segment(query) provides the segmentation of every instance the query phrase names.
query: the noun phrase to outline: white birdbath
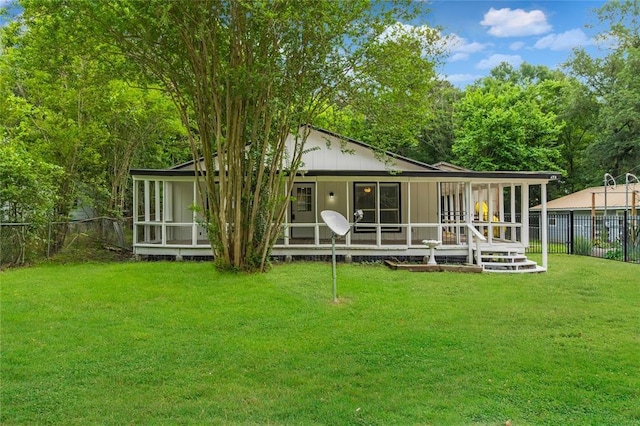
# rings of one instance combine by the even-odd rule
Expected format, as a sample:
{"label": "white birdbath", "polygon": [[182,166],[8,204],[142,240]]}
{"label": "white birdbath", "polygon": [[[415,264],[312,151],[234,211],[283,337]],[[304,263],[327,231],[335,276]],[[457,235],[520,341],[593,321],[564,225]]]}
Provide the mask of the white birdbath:
{"label": "white birdbath", "polygon": [[423,240],[422,243],[426,245],[430,250],[430,257],[428,262],[427,263],[432,265],[436,265],[437,263],[435,259],[435,248],[440,245],[441,245],[441,241],[437,240]]}

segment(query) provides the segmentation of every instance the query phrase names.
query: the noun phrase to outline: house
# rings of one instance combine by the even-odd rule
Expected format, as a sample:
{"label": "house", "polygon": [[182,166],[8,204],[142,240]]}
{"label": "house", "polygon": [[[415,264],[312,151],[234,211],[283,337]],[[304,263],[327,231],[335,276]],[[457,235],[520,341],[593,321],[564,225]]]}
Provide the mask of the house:
{"label": "house", "polygon": [[[334,210],[351,219],[354,211],[362,209],[364,216],[351,233],[336,241],[336,252],[346,260],[368,258],[423,259],[429,252],[423,240],[439,240],[441,244],[436,251],[438,261],[476,263],[488,270],[509,271],[544,271],[548,265],[545,252],[540,266],[526,258],[524,249],[528,246],[529,189],[538,186],[542,195],[543,211],[546,204],[546,184],[559,178],[558,172],[476,172],[448,164],[430,165],[387,152],[381,155],[368,145],[313,126],[306,142],[302,166],[292,187],[287,191],[291,198],[281,236],[273,248],[272,255],[285,258],[327,256],[331,254],[331,231],[321,219],[320,211]],[[133,248],[137,256],[211,256],[211,251],[205,228],[200,225],[197,213],[189,207],[198,201],[194,161],[168,169],[156,170],[140,169],[132,170],[134,203]],[[478,205],[487,210],[483,216]]]}
{"label": "house", "polygon": [[[636,217],[640,208],[640,184],[635,183],[628,185],[590,187],[551,201],[547,202],[547,214],[548,241],[554,243],[566,243],[569,239],[583,238],[591,241],[600,240],[611,242],[621,238],[624,228],[624,220],[625,212],[631,217]],[[539,214],[544,206],[538,205],[531,209],[532,213]],[[571,230],[573,234],[571,238],[569,234]]]}

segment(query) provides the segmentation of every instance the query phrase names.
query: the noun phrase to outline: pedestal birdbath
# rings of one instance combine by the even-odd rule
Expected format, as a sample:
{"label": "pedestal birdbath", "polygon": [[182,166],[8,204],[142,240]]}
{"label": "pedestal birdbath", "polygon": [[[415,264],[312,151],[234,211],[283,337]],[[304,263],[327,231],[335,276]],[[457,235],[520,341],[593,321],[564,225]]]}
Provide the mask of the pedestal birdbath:
{"label": "pedestal birdbath", "polygon": [[423,240],[422,243],[426,245],[430,250],[430,257],[428,262],[427,263],[431,265],[436,265],[437,263],[435,259],[435,248],[440,245],[441,245],[441,241],[437,240]]}

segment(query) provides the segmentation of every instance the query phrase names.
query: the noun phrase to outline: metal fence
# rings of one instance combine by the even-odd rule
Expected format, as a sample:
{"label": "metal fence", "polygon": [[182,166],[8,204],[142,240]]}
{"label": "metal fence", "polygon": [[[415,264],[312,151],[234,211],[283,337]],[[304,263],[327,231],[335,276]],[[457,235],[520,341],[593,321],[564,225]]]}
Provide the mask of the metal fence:
{"label": "metal fence", "polygon": [[[640,263],[640,215],[630,215],[627,211],[623,215],[593,216],[570,212],[549,213],[547,221],[548,247],[548,253],[557,253],[583,255],[635,263]],[[530,214],[530,226],[529,230],[530,240],[529,253],[541,253],[541,243],[540,238],[541,218],[538,212]]]}
{"label": "metal fence", "polygon": [[131,230],[132,218],[119,219],[106,217],[99,217],[79,221],[61,222],[51,222],[40,225],[29,223],[0,223],[0,267],[13,266],[48,258],[56,254],[64,254],[68,257],[79,260],[86,260],[93,249],[104,250],[125,255],[131,252],[132,242]]}

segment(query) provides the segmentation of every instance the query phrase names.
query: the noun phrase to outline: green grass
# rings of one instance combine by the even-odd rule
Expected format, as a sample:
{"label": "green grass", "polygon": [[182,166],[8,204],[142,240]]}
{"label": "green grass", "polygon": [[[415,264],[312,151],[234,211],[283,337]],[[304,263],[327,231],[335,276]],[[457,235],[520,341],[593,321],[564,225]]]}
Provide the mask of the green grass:
{"label": "green grass", "polygon": [[547,274],[515,275],[392,272],[381,266],[343,265],[338,266],[339,304],[332,304],[331,267],[325,263],[297,263],[277,266],[263,275],[236,275],[216,272],[210,263],[138,263],[47,265],[1,272],[1,424],[7,424],[351,424],[503,424],[510,419],[513,425],[534,424],[640,425],[640,266],[577,256],[550,256],[550,270]]}

